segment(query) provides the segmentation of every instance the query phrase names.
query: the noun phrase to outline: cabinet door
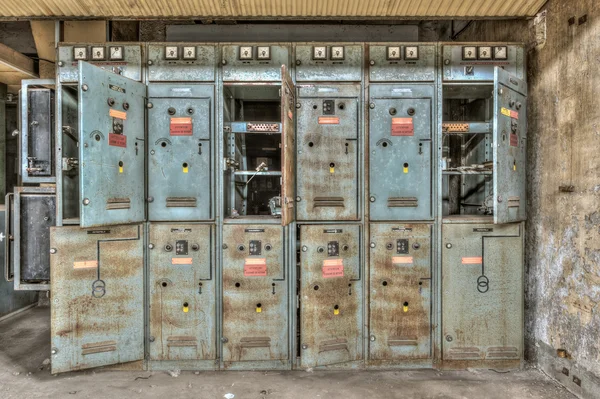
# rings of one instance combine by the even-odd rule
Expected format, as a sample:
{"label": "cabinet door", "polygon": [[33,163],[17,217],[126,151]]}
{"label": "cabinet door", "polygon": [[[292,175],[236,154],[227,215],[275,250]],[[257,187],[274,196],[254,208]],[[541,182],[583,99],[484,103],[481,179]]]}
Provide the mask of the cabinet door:
{"label": "cabinet door", "polygon": [[134,223],[144,221],[145,213],[144,182],[145,126],[144,122],[146,86],[140,83],[84,62],[79,62],[79,150],[80,220],[81,227],[87,227]]}
{"label": "cabinet door", "polygon": [[500,68],[496,67],[494,77],[494,117],[493,121],[494,163],[494,224],[507,223],[526,220],[526,157],[527,135],[527,90],[526,83]]}

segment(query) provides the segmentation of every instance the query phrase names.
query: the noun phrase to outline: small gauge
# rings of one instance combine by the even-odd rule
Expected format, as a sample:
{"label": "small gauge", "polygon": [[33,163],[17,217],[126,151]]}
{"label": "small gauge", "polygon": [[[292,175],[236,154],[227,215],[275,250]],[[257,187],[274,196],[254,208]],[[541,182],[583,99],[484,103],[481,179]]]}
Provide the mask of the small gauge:
{"label": "small gauge", "polygon": [[418,60],[419,58],[419,47],[417,46],[406,46],[404,50],[404,59],[407,60]]}
{"label": "small gauge", "polygon": [[87,60],[88,56],[87,55],[87,47],[74,47],[73,52],[74,50],[74,60]]}
{"label": "small gauge", "polygon": [[482,60],[488,60],[492,59],[492,48],[488,46],[482,46],[478,48],[478,58]]}
{"label": "small gauge", "polygon": [[268,46],[259,46],[257,49],[257,59],[260,60],[269,60],[270,58],[270,47]]}
{"label": "small gauge", "polygon": [[464,46],[462,50],[462,56],[463,60],[476,60],[477,58],[477,47],[473,46]]}
{"label": "small gauge", "polygon": [[175,60],[179,59],[178,47],[176,46],[166,46],[165,49],[165,59],[170,60]]}
{"label": "small gauge", "polygon": [[494,58],[498,60],[505,60],[508,58],[507,51],[507,47],[505,46],[496,46],[498,47],[494,47]]}
{"label": "small gauge", "polygon": [[327,48],[324,46],[314,46],[313,49],[313,59],[316,60],[326,60],[327,58]]}
{"label": "small gauge", "polygon": [[399,60],[401,59],[401,55],[400,48],[399,46],[391,46],[387,47],[387,60]]}
{"label": "small gauge", "polygon": [[240,46],[239,51],[239,59],[242,60],[252,60],[253,58],[253,47],[251,46]]}
{"label": "small gauge", "polygon": [[110,46],[109,49],[109,56],[110,60],[123,60],[124,58],[124,50],[122,46]]}
{"label": "small gauge", "polygon": [[91,51],[92,60],[104,60],[105,58],[105,47],[93,47],[92,46]]}
{"label": "small gauge", "polygon": [[333,60],[343,60],[344,58],[344,47],[342,46],[333,46],[332,48],[331,46],[331,51],[330,58]]}
{"label": "small gauge", "polygon": [[196,47],[192,46],[184,46],[183,49],[182,58],[185,60],[195,60],[196,58]]}

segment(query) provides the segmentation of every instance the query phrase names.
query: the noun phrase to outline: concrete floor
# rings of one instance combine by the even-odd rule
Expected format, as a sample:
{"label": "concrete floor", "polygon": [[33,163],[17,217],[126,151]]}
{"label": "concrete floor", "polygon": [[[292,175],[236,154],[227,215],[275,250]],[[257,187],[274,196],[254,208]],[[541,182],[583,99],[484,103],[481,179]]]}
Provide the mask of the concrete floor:
{"label": "concrete floor", "polygon": [[153,398],[169,399],[182,398],[258,398],[262,399],[309,398],[329,399],[340,398],[503,398],[542,398],[546,399],[573,398],[575,397],[534,369],[505,373],[490,371],[447,371],[441,372],[432,370],[412,371],[358,371],[218,372],[183,372],[176,378],[165,372],[117,371],[100,370],[71,373],[54,376],[50,374],[48,361],[50,346],[49,308],[35,308],[0,322],[0,398],[6,399],[19,398]]}

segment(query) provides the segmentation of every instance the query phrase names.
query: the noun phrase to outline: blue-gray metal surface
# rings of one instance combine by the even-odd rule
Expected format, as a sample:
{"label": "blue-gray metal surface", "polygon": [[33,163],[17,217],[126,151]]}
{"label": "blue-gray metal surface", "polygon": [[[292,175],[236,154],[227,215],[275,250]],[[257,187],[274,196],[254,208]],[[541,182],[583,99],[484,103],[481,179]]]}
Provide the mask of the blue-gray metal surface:
{"label": "blue-gray metal surface", "polygon": [[159,224],[151,223],[149,227],[148,241],[149,305],[149,368],[154,369],[176,368],[201,369],[218,369],[216,339],[215,287],[214,234],[212,225],[192,224]]}
{"label": "blue-gray metal surface", "polygon": [[[380,44],[369,44],[369,81],[374,82],[415,81],[428,81],[432,82],[435,80],[436,62],[436,46],[432,45],[397,43],[392,43]],[[418,48],[418,59],[406,59],[406,53],[407,47]],[[394,58],[397,56],[396,51],[399,51],[399,58]]]}
{"label": "blue-gray metal surface", "polygon": [[[500,67],[521,79],[525,79],[526,77],[524,54],[524,49],[522,45],[508,45],[505,43],[463,43],[459,44],[442,44],[442,77],[444,81],[494,81],[494,70],[496,66]],[[463,48],[466,46],[477,47],[478,45],[493,46],[507,46],[507,60],[480,60],[476,59],[470,60],[463,60]]]}
{"label": "blue-gray metal surface", "polygon": [[[37,292],[31,292],[15,291],[9,264],[6,260],[8,244],[9,242],[6,222],[8,221],[5,205],[0,205],[0,269],[2,269],[0,275],[0,317],[1,317],[35,303],[37,299]],[[5,201],[8,205],[9,200]]]}
{"label": "blue-gray metal surface", "polygon": [[[94,44],[83,43],[62,43],[58,46],[57,55],[57,78],[59,82],[64,83],[71,82],[75,83],[79,81],[78,62],[74,57],[74,47],[86,47],[88,55],[87,61],[103,69],[128,78],[133,80],[142,81],[142,46],[139,42],[134,44],[120,43]],[[104,47],[106,56],[104,60],[93,61],[91,57],[91,48],[97,46]],[[109,47],[123,47],[123,60],[109,60]]]}
{"label": "blue-gray metal surface", "polygon": [[[191,43],[165,43],[159,44],[153,43],[148,45],[147,51],[148,79],[149,82],[183,81],[198,82],[210,82],[215,80],[216,74],[216,46]],[[166,59],[165,52],[167,46],[172,47],[178,47],[179,55],[178,60]],[[187,59],[183,57],[184,47],[193,47],[195,52],[195,59]]]}
{"label": "blue-gray metal surface", "polygon": [[346,366],[356,366],[363,358],[363,296],[362,281],[365,272],[360,262],[362,249],[361,225],[338,224],[334,225],[300,225],[300,322],[300,367],[307,368],[326,366],[346,363]]}
{"label": "blue-gray metal surface", "polygon": [[193,221],[210,220],[212,216],[212,195],[213,179],[212,154],[214,123],[214,85],[170,84],[168,85],[150,85],[148,89],[149,95],[148,126],[148,218],[152,221]]}
{"label": "blue-gray metal surface", "polygon": [[370,302],[369,359],[371,364],[392,364],[399,361],[412,361],[432,358],[431,310],[432,290],[431,284],[432,258],[431,235],[433,226],[426,224],[378,224],[370,223]]}
{"label": "blue-gray metal surface", "polygon": [[523,245],[522,223],[504,225],[490,224],[443,224],[442,229],[443,240],[442,253],[442,294],[443,312],[442,323],[443,361],[450,363],[457,360],[462,367],[469,367],[466,362],[483,360],[502,361],[511,361],[513,365],[518,367],[523,355]]}
{"label": "blue-gray metal surface", "polygon": [[51,227],[51,279],[52,283],[51,316],[51,356],[52,374],[140,360],[144,358],[144,286],[143,282],[144,266],[144,230],[142,225],[114,226],[101,229],[83,229],[78,226]]}
{"label": "blue-gray metal surface", "polygon": [[[228,82],[240,82],[281,81],[281,65],[289,65],[290,61],[290,44],[277,44],[273,43],[259,44],[253,43],[247,46],[235,45],[221,45],[222,80]],[[269,59],[258,59],[258,47],[269,47],[270,55]],[[249,59],[242,59],[239,52],[245,52],[247,48],[251,54]]]}
{"label": "blue-gray metal surface", "polygon": [[289,272],[285,242],[284,227],[275,225],[255,224],[224,224],[223,229],[222,292],[222,366],[227,369],[285,369],[290,367],[289,358],[288,306],[290,299],[288,284]]}
{"label": "blue-gray metal surface", "polygon": [[[309,44],[295,44],[296,82],[306,81],[319,82],[331,82],[354,81],[358,82],[362,80],[363,54],[363,46],[360,44],[348,44],[340,43],[339,46],[331,43],[313,43]],[[313,59],[313,48],[316,47],[325,47],[327,54],[326,59]],[[330,53],[333,46],[344,48],[343,59],[331,59]]]}
{"label": "blue-gray metal surface", "polygon": [[527,88],[526,83],[500,68],[495,68],[494,98],[493,145],[494,161],[494,223],[508,223],[525,220],[527,203],[526,190],[526,169],[527,125]]}
{"label": "blue-gray metal surface", "polygon": [[435,88],[431,85],[370,85],[369,121],[369,187],[370,220],[432,220],[432,166],[432,130],[434,111],[433,100]]}
{"label": "blue-gray metal surface", "polygon": [[360,132],[360,85],[326,85],[301,85],[298,91],[296,124],[297,146],[296,187],[296,216],[298,220],[307,221],[338,220],[359,220],[361,213],[358,206],[359,186],[359,168],[358,161],[362,143]]}
{"label": "blue-gray metal surface", "polygon": [[145,218],[144,177],[145,139],[145,128],[144,124],[146,85],[103,70],[86,62],[79,62],[79,142],[80,226],[85,227],[142,222]]}
{"label": "blue-gray metal surface", "polygon": [[54,90],[47,86],[55,87],[55,79],[21,80],[20,113],[20,174],[22,183],[42,183],[55,182],[55,155],[53,151],[55,138],[54,129]]}
{"label": "blue-gray metal surface", "polygon": [[50,290],[50,268],[50,228],[56,224],[56,202],[55,187],[15,187],[11,225],[9,230],[14,244],[8,255],[9,261],[13,263],[14,281],[14,290]]}

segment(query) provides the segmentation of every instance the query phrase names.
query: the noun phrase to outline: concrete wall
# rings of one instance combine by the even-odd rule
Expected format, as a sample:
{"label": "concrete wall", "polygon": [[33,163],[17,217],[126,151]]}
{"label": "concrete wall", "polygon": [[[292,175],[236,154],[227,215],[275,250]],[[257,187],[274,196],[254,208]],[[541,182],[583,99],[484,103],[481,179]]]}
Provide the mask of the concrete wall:
{"label": "concrete wall", "polygon": [[[527,358],[575,392],[585,397],[600,397],[600,247],[600,2],[596,0],[550,0],[546,5],[546,43],[535,32],[541,25],[529,20],[527,29],[519,29],[520,21],[495,21],[474,23],[461,35],[460,40],[508,40],[525,41],[530,45],[528,58],[529,102],[528,156],[529,166],[529,218],[527,223],[526,254],[527,287],[526,320]],[[559,357],[557,351],[566,350],[566,358]]]}

